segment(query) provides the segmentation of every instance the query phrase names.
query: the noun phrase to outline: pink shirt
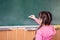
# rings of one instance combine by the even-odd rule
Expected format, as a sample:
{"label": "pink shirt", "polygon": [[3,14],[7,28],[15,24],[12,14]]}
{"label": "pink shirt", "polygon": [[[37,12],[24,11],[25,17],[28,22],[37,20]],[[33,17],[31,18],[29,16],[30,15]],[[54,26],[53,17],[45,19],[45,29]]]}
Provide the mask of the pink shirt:
{"label": "pink shirt", "polygon": [[[35,36],[35,40],[52,40],[52,38],[56,33],[56,32],[55,28],[51,25],[49,26],[43,26],[39,29],[37,31]],[[34,20],[39,24],[39,20],[38,19]]]}

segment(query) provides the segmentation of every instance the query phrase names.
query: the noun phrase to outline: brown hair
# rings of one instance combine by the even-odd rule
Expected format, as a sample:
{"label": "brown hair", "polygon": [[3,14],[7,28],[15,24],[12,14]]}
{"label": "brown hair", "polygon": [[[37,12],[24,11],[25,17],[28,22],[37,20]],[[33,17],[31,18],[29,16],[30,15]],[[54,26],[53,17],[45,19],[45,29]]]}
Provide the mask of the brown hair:
{"label": "brown hair", "polygon": [[46,25],[50,25],[52,20],[52,14],[48,11],[43,11],[39,13],[39,18],[43,20],[42,21],[41,26],[42,24]]}

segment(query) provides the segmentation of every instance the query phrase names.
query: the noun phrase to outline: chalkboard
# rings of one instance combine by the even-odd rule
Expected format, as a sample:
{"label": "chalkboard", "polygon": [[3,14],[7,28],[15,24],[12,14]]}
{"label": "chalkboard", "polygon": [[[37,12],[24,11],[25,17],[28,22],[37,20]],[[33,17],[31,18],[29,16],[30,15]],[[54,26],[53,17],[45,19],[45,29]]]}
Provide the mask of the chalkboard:
{"label": "chalkboard", "polygon": [[38,13],[41,11],[50,11],[52,13],[53,17],[53,18],[52,24],[60,24],[60,0],[0,0],[0,26],[16,26],[20,25],[18,26],[23,25],[37,25],[37,23],[31,19],[28,18],[28,16],[32,14],[36,15],[36,17],[38,17]]}

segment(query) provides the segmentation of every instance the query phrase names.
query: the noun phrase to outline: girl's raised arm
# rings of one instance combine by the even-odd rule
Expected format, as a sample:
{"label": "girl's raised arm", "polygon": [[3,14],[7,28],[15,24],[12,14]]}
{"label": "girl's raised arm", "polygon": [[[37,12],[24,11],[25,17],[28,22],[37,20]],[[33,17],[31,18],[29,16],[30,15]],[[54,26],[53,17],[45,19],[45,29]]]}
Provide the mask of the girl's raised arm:
{"label": "girl's raised arm", "polygon": [[39,26],[41,24],[41,20],[38,19],[34,16],[36,15],[31,15],[28,17],[36,21],[37,24],[38,22]]}

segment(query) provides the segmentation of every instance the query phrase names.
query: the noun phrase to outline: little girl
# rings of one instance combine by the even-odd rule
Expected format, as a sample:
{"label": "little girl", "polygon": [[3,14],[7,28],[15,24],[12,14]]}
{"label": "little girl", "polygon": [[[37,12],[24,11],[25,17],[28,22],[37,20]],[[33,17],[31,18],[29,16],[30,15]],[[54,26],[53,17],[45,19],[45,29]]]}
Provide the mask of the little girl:
{"label": "little girl", "polygon": [[51,25],[52,17],[51,13],[47,11],[43,11],[39,13],[39,18],[38,19],[34,16],[36,15],[32,15],[28,17],[33,19],[40,25],[36,31],[35,40],[52,40],[52,37],[56,34],[56,30],[55,30],[54,26]]}

